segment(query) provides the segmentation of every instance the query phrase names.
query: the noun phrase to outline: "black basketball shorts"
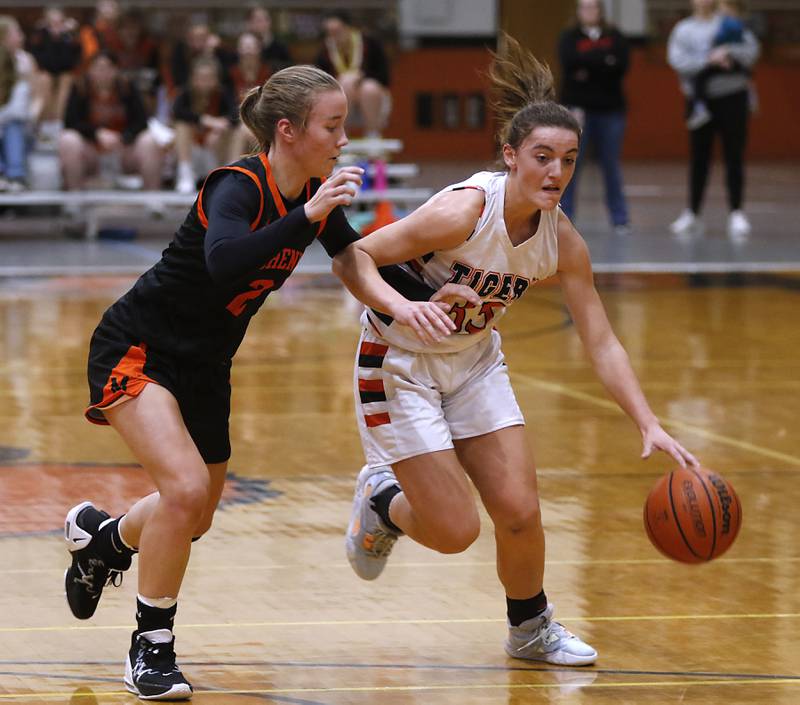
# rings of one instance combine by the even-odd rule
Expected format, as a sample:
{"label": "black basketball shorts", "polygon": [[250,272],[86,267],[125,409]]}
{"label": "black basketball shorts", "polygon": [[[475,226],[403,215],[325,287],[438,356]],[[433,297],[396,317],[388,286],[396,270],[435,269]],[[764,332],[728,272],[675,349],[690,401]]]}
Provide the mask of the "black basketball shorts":
{"label": "black basketball shorts", "polygon": [[209,362],[177,358],[151,348],[143,342],[135,340],[104,318],[93,334],[90,345],[88,368],[88,378],[90,390],[90,405],[85,412],[86,418],[93,423],[109,425],[102,411],[139,395],[147,384],[155,383],[169,390],[177,400],[185,425],[206,464],[226,462],[230,456],[229,422],[231,389],[230,384],[230,360]]}

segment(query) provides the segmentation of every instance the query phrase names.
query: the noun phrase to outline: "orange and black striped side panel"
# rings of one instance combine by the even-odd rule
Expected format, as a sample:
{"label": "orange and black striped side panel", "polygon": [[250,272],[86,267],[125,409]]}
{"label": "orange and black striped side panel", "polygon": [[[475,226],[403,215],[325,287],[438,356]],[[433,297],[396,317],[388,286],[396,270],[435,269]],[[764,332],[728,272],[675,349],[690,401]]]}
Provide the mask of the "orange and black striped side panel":
{"label": "orange and black striped side panel", "polygon": [[[363,340],[359,350],[358,364],[359,368],[364,370],[379,369],[383,366],[383,362],[388,350],[388,346]],[[379,378],[364,378],[360,373],[358,381],[359,396],[362,404],[386,403],[386,396],[383,379]],[[364,408],[364,420],[368,429],[392,423],[389,413],[384,411],[370,413]]]}
{"label": "orange and black striped side panel", "polygon": [[137,346],[131,346],[126,353],[112,370],[104,387],[101,401],[88,407],[85,412],[85,416],[90,422],[107,426],[108,422],[101,411],[115,405],[123,396],[132,397],[137,397],[148,383],[157,383],[144,372],[144,368],[146,361],[147,347],[144,342]]}

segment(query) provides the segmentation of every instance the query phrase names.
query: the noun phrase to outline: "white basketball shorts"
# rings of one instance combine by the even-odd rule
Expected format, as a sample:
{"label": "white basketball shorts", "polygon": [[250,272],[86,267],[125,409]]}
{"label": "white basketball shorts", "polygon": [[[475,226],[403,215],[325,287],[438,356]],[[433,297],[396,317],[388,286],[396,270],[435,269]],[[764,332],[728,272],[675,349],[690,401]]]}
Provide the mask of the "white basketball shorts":
{"label": "white basketball shorts", "polygon": [[462,351],[450,353],[417,353],[393,346],[370,330],[364,329],[359,342],[354,375],[356,408],[359,430],[368,465],[372,467],[388,465],[419,455],[454,448],[453,441],[482,435],[507,427],[524,424],[524,420],[511,387],[498,333],[494,331],[480,342]]}

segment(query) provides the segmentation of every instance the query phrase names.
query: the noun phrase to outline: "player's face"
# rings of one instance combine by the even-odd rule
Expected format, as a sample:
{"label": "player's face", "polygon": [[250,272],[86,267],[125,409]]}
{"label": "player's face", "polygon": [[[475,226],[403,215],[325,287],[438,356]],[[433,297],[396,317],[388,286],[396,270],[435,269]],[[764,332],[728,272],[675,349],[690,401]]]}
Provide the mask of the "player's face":
{"label": "player's face", "polygon": [[578,151],[578,135],[570,129],[559,127],[535,127],[515,151],[509,144],[504,146],[503,152],[504,160],[510,171],[510,176],[519,181],[521,191],[536,209],[551,210],[557,206],[574,172]]}
{"label": "player's face", "polygon": [[347,99],[340,89],[331,89],[317,93],[306,122],[306,126],[297,143],[297,155],[311,176],[320,177],[329,175],[334,167],[343,147],[349,142],[345,133],[344,124],[347,114]]}

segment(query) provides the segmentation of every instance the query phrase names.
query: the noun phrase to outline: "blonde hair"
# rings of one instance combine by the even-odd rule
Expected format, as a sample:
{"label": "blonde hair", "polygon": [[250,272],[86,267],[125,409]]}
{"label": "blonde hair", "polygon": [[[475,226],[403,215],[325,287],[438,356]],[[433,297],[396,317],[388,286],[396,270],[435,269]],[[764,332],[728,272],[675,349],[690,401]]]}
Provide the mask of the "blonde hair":
{"label": "blonde hair", "polygon": [[257,139],[260,150],[265,151],[274,140],[276,126],[279,120],[286,118],[295,126],[304,128],[317,93],[329,90],[341,90],[341,86],[333,76],[313,66],[307,65],[294,65],[276,72],[262,86],[251,88],[240,103],[240,116],[243,123]]}
{"label": "blonde hair", "polygon": [[6,48],[4,44],[0,43],[0,105],[5,105],[11,96],[13,88],[18,79],[15,58],[11,51]]}
{"label": "blonde hair", "polygon": [[501,33],[498,52],[492,52],[493,62],[488,73],[492,94],[491,107],[497,121],[497,138],[500,145],[508,144],[516,150],[535,127],[559,127],[574,131],[580,140],[581,128],[576,119],[568,109],[555,102],[555,94],[553,76],[547,64],[541,62],[530,52],[509,35]]}
{"label": "blonde hair", "polygon": [[4,15],[0,15],[0,44],[5,45],[6,40],[10,29],[14,26],[18,26],[18,22],[12,16],[3,14]]}

